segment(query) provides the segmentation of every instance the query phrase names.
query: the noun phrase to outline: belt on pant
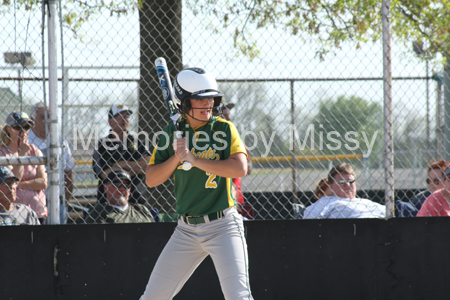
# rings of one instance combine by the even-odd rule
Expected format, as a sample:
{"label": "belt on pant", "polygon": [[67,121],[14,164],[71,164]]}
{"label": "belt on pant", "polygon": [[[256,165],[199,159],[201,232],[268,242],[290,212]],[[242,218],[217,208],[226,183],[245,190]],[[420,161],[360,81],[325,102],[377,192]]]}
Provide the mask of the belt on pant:
{"label": "belt on pant", "polygon": [[220,219],[225,215],[223,211],[219,211],[206,215],[202,216],[189,216],[183,217],[185,216],[180,216],[181,219],[186,223],[190,225],[194,225],[206,223],[206,216],[209,218],[209,221]]}

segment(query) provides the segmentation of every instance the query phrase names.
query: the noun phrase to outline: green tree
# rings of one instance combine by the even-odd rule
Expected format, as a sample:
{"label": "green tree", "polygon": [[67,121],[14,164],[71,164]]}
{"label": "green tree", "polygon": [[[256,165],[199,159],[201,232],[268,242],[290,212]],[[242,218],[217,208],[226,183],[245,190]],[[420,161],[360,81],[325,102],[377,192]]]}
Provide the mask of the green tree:
{"label": "green tree", "polygon": [[319,110],[312,123],[314,126],[316,147],[320,147],[320,141],[322,138],[323,144],[322,150],[324,154],[348,154],[355,153],[360,154],[369,150],[369,145],[373,142],[372,152],[379,150],[379,139],[382,139],[382,107],[377,103],[368,101],[356,96],[344,97],[346,96],[340,96],[335,100],[329,98],[320,101]]}
{"label": "green tree", "polygon": [[395,154],[394,161],[395,167],[402,168],[420,168],[425,167],[430,160],[437,160],[442,159],[436,156],[436,152],[432,151],[429,151],[428,146],[426,132],[426,118],[423,116],[416,116],[407,111],[402,113],[404,117],[404,121],[396,128],[394,138],[394,148]]}
{"label": "green tree", "polygon": [[[302,37],[302,32],[313,38],[319,44],[316,53],[320,58],[332,49],[341,47],[342,42],[349,41],[354,42],[356,48],[360,47],[361,43],[380,40],[382,30],[382,20],[381,15],[382,1],[378,0],[338,0],[334,1],[312,0],[303,1],[299,0],[243,0],[239,1],[219,0],[186,0],[187,6],[195,13],[201,13],[204,17],[213,16],[222,22],[211,22],[208,27],[219,33],[225,28],[234,33],[234,45],[243,53],[251,58],[259,55],[259,48],[256,41],[252,37],[255,29],[264,28],[282,28],[294,35]],[[430,55],[439,52],[445,57],[450,56],[450,2],[435,0],[401,0],[391,2],[391,11],[392,33],[401,41],[418,40],[420,44],[428,50]]]}
{"label": "green tree", "polygon": [[[260,52],[256,41],[252,36],[257,28],[282,28],[291,34],[302,38],[306,35],[314,38],[318,45],[316,54],[320,57],[335,48],[340,48],[343,42],[348,41],[354,42],[356,48],[360,47],[361,43],[380,40],[382,29],[381,9],[382,0],[337,0],[333,1],[313,0],[202,0],[185,0],[184,5],[196,15],[201,14],[207,21],[205,27],[220,35],[225,29],[233,33],[234,45],[239,52],[251,58],[257,57]],[[450,2],[446,0],[401,0],[391,2],[391,11],[392,33],[401,41],[417,40],[419,44],[429,55],[423,58],[428,59],[439,51],[444,57],[450,57]],[[85,22],[91,20],[103,10],[108,10],[112,16],[125,15],[141,8],[145,0],[92,0],[88,1],[70,0],[62,0],[64,25],[73,31],[76,37],[83,38],[79,28]],[[12,13],[14,2],[18,8],[40,10],[42,0],[4,0],[0,6],[0,14]]]}
{"label": "green tree", "polygon": [[[251,83],[247,82],[221,82],[219,88],[224,94],[224,98],[226,102],[233,102],[237,106],[231,111],[232,115],[232,120],[240,133],[245,139],[245,143],[251,147],[249,151],[251,156],[273,156],[288,155],[287,142],[288,135],[281,125],[288,125],[281,121],[284,119],[283,113],[284,109],[281,103],[281,99],[275,99],[268,96],[268,89],[264,83],[256,82]],[[246,134],[246,132],[251,132],[255,134]]]}

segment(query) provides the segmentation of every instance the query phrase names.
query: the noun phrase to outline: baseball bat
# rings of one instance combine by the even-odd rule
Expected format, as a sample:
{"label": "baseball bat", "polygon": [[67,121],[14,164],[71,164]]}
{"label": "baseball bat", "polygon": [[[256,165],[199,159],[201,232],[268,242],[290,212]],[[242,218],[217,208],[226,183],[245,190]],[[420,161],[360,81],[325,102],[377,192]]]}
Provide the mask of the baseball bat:
{"label": "baseball bat", "polygon": [[[174,104],[174,99],[171,81],[166,61],[163,57],[160,57],[155,60],[155,64],[159,80],[163,95],[164,101],[169,112],[174,125],[176,130],[174,134],[176,139],[182,138],[182,133],[178,127],[178,120],[181,116],[177,110]],[[183,170],[187,171],[191,169],[192,167],[191,163],[185,161],[182,166]]]}

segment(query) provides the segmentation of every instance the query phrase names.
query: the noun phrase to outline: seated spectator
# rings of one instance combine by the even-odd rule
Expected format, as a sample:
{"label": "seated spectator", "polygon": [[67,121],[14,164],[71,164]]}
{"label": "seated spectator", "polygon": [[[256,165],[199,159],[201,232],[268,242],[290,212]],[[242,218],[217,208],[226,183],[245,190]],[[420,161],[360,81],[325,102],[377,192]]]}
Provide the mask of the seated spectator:
{"label": "seated spectator", "polygon": [[331,195],[329,189],[328,180],[327,178],[323,178],[321,179],[320,179],[316,187],[314,194],[315,199],[318,200],[325,196],[326,195],[330,196]]}
{"label": "seated spectator", "polygon": [[[41,224],[45,224],[46,219],[48,214],[48,210],[46,204],[45,190],[47,187],[47,176],[44,165],[15,165],[12,169],[15,176],[19,179],[17,193],[17,203],[21,203],[31,207],[36,213]],[[12,112],[7,116],[6,123],[3,127],[0,133],[0,156],[43,156],[41,151],[34,145],[30,145],[27,137],[30,130],[34,123],[25,112]]]}
{"label": "seated spectator", "polygon": [[17,198],[16,194],[17,190],[17,184],[19,180],[13,173],[9,168],[2,166],[0,169],[0,226],[11,225],[19,225],[23,224],[32,225],[41,225],[36,214],[32,209],[25,205],[19,203],[15,203]]}
{"label": "seated spectator", "polygon": [[[49,120],[49,108],[45,109],[45,105],[44,102],[38,102],[32,107],[30,115],[31,120],[35,122],[28,135],[28,143],[36,146],[43,154],[43,156],[47,157],[47,143],[46,134],[50,131],[48,126],[45,125],[45,119]],[[74,178],[73,176],[74,162],[68,142],[59,135],[59,141],[63,148],[59,159],[62,164],[64,161],[64,187],[62,187],[66,199],[61,198],[61,223],[67,223],[68,215],[68,201],[71,199],[73,191],[73,184]]]}
{"label": "seated spectator", "polygon": [[[147,150],[142,142],[134,135],[128,133],[130,126],[130,118],[132,111],[123,105],[112,105],[108,113],[108,122],[111,129],[109,135],[99,141],[98,146],[94,152],[93,157],[93,169],[96,176],[99,180],[98,184],[97,199],[102,203],[106,202],[105,198],[104,185],[102,181],[111,170],[123,170],[129,173],[132,179],[130,203],[137,203],[144,204],[148,202],[146,195],[147,189],[145,182],[145,171],[151,155]],[[153,207],[157,203],[147,203]]]}
{"label": "seated spectator", "polygon": [[110,171],[104,180],[104,187],[106,198],[106,203],[97,203],[89,214],[89,215],[86,219],[86,223],[144,223],[155,222],[154,218],[148,208],[140,204],[129,204],[128,199],[129,200],[132,181],[130,175],[126,171],[120,170],[115,171]]}
{"label": "seated spectator", "polygon": [[446,169],[450,166],[450,163],[443,160],[436,162],[431,162],[427,167],[427,172],[428,176],[426,180],[427,186],[428,184],[428,189],[414,196],[410,201],[417,209],[419,211],[426,198],[436,191],[444,188],[444,173]]}
{"label": "seated spectator", "polygon": [[417,214],[418,217],[435,216],[450,216],[450,209],[449,205],[450,201],[450,168],[446,168],[444,172],[443,188],[434,192],[427,197],[421,208]]}
{"label": "seated spectator", "polygon": [[370,200],[361,198],[356,198],[356,190],[355,175],[352,166],[346,163],[341,163],[333,167],[330,171],[326,180],[321,180],[316,188],[316,196],[321,198],[318,201],[306,208],[303,219],[347,218],[384,218],[386,211],[385,206],[374,202]]}

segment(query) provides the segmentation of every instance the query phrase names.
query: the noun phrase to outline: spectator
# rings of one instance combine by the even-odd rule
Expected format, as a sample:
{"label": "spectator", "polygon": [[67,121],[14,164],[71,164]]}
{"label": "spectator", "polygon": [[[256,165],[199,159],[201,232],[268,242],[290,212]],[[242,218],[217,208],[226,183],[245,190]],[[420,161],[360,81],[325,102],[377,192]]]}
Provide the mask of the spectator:
{"label": "spectator", "polygon": [[106,204],[98,203],[93,207],[92,211],[86,219],[86,223],[146,223],[155,222],[155,221],[149,209],[143,205],[139,204],[129,204],[128,201],[130,194],[131,184],[132,180],[128,172],[121,170],[111,171],[103,181],[106,198]]}
{"label": "spectator", "polygon": [[427,167],[427,172],[428,176],[426,180],[428,187],[429,188],[416,195],[410,201],[414,206],[417,210],[416,214],[421,208],[426,198],[436,191],[444,188],[444,173],[446,169],[450,166],[450,163],[443,160],[436,162],[431,162]]}
{"label": "spectator", "polygon": [[[318,190],[317,196],[322,196],[318,201],[306,208],[304,215],[304,219],[347,218],[384,218],[386,209],[384,205],[379,204],[367,199],[356,198],[356,190],[355,175],[352,166],[346,163],[341,163],[333,167],[328,174],[326,185],[322,180],[316,190]],[[323,186],[319,187],[321,183]]]}
{"label": "spectator", "polygon": [[[235,192],[236,199],[238,204],[237,208],[239,213],[247,219],[253,219],[253,208],[246,206],[244,206],[245,202],[242,191],[242,182],[241,178],[233,178],[232,181]],[[226,103],[223,99],[219,107],[213,109],[213,115],[218,116],[228,121],[231,121],[231,115],[230,110],[236,105],[233,103]],[[252,171],[252,164],[251,157],[247,156],[247,175],[250,175]],[[248,155],[248,150],[247,153]]]}
{"label": "spectator", "polygon": [[426,198],[421,208],[417,214],[418,217],[431,216],[450,216],[450,209],[449,205],[450,201],[450,168],[446,168],[444,172],[444,177],[442,181],[443,185],[443,188],[434,192]]}
{"label": "spectator", "polygon": [[321,179],[320,179],[316,187],[314,194],[315,199],[318,200],[325,196],[325,195],[330,196],[331,196],[329,189],[328,179],[327,178],[323,178]]}
{"label": "spectator", "polygon": [[17,193],[17,183],[19,180],[8,167],[1,166],[0,169],[0,226],[11,225],[19,225],[23,224],[32,225],[40,225],[39,219],[34,211],[26,205],[18,203],[15,203],[17,198],[16,191]]}
{"label": "spectator", "polygon": [[303,214],[303,218],[306,219],[318,218],[319,213],[324,209],[326,205],[330,203],[330,198],[333,194],[331,190],[328,182],[328,178],[321,178],[315,188],[313,204],[309,206],[304,210]]}
{"label": "spectator", "polygon": [[150,154],[145,147],[135,136],[128,134],[130,123],[130,116],[133,112],[123,105],[112,105],[108,114],[109,124],[111,128],[110,133],[106,138],[100,140],[98,146],[94,152],[93,157],[93,166],[94,172],[99,180],[98,187],[98,199],[101,203],[105,203],[104,186],[102,181],[111,170],[124,170],[130,173],[132,182],[131,189],[130,203],[138,203],[142,204],[146,203],[145,195],[147,190],[145,183],[145,174],[146,166],[150,158]]}
{"label": "spectator", "polygon": [[[45,157],[47,157],[47,150],[46,131],[49,132],[49,126],[45,126],[45,119],[49,120],[49,110],[45,108],[44,102],[38,102],[33,107],[30,114],[30,117],[35,123],[28,135],[28,139],[29,143],[35,145],[42,152]],[[63,148],[62,150],[64,154],[64,181],[65,185],[64,194],[66,203],[61,203],[61,222],[67,223],[68,214],[67,213],[67,202],[71,199],[73,191],[73,186],[74,178],[73,174],[74,162],[68,142],[59,135],[59,141]],[[59,160],[62,164],[62,159]],[[45,114],[47,111],[47,117]]]}
{"label": "spectator", "polygon": [[[15,165],[12,170],[16,177],[19,178],[17,193],[17,203],[21,203],[30,206],[36,213],[41,224],[44,224],[48,214],[46,203],[45,192],[44,192],[47,187],[47,176],[44,165]],[[43,156],[41,151],[34,145],[28,143],[27,135],[34,123],[25,112],[12,112],[7,116],[6,123],[3,127],[0,133],[0,139],[2,143],[0,147],[0,156]]]}

